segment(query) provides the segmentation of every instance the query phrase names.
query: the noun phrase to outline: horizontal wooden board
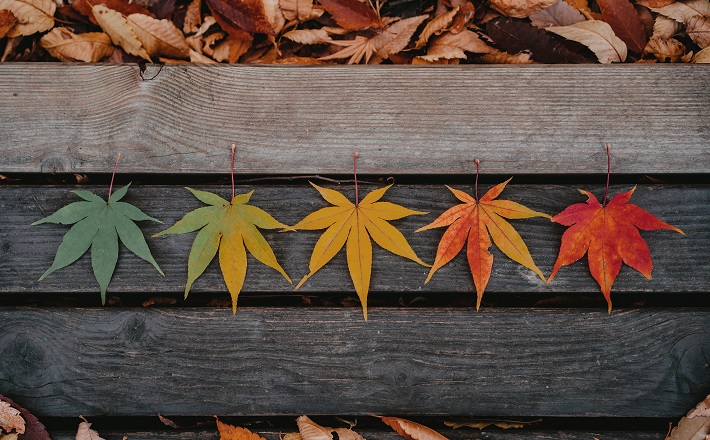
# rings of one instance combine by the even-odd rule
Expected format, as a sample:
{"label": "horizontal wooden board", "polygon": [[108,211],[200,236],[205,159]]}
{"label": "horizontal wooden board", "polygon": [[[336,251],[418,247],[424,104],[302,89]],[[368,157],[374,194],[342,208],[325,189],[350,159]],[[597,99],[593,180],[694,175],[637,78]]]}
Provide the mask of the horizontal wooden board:
{"label": "horizontal wooden board", "polygon": [[181,66],[149,67],[142,79],[137,65],[10,64],[0,67],[0,172],[110,172],[117,152],[125,153],[119,173],[227,173],[230,144],[238,144],[236,173],[276,174],[351,173],[352,152],[360,152],[360,170],[374,174],[451,174],[472,173],[474,159],[481,159],[483,173],[602,173],[607,170],[603,143],[612,143],[614,173],[705,173],[710,169],[708,109],[710,105],[710,67],[702,65],[562,66],[381,66],[376,68],[292,66]]}
{"label": "horizontal wooden board", "polygon": [[186,309],[26,308],[0,307],[0,390],[39,416],[154,416],[158,413],[176,416],[342,414],[359,415],[376,414],[511,417],[593,416],[608,417],[680,417],[710,392],[710,314],[707,309],[652,309],[621,311],[498,309],[473,314],[464,309],[373,309],[369,322],[363,322],[357,310],[338,309],[246,308],[234,315],[223,309]]}
{"label": "horizontal wooden board", "polygon": [[[666,433],[654,432],[600,431],[543,431],[521,430],[504,431],[500,430],[486,430],[482,431],[467,429],[454,430],[446,429],[437,429],[440,433],[450,440],[530,440],[534,439],[543,440],[590,440],[595,438],[607,440],[661,440]],[[99,432],[102,438],[109,440],[122,440],[124,435],[131,440],[217,440],[220,436],[214,431],[201,430],[175,431],[119,431]],[[355,431],[368,440],[401,440],[404,438],[393,431],[361,430],[356,427]],[[290,431],[280,431],[271,430],[265,431],[253,429],[261,436],[267,440],[283,440],[283,436]],[[51,432],[52,440],[75,440],[75,432],[61,432]]]}
{"label": "horizontal wooden board", "polygon": [[[0,195],[0,292],[98,292],[98,286],[93,277],[88,253],[73,265],[54,273],[39,283],[38,278],[50,265],[68,226],[48,224],[33,226],[29,224],[78,199],[64,187],[5,187]],[[652,252],[655,267],[651,281],[629,267],[623,268],[614,286],[614,292],[707,292],[710,285],[710,186],[648,185],[637,188],[632,201],[686,232],[685,236],[669,231],[642,232]],[[166,274],[164,279],[148,264],[123,249],[109,292],[181,292],[185,288],[187,259],[195,234],[147,239],[154,255]],[[437,272],[428,284],[424,284],[428,269],[375,246],[371,292],[473,292],[473,284],[464,253]],[[384,199],[429,213],[392,222],[402,231],[418,254],[426,261],[433,261],[443,229],[413,233],[416,229],[432,221],[442,212],[458,202],[444,186],[416,186],[396,185],[389,190]],[[589,273],[586,259],[562,269],[552,283],[546,284],[531,271],[513,262],[492,246],[494,266],[487,292],[598,292],[598,286]],[[154,234],[172,224],[189,211],[202,205],[186,189],[172,187],[134,186],[125,199],[163,221],[164,225],[142,222],[146,235]],[[307,185],[257,186],[251,201],[287,224],[294,224],[309,213],[327,205],[315,189]],[[296,283],[307,273],[310,254],[322,231],[279,232],[264,231],[278,259]],[[549,274],[556,258],[564,228],[544,218],[511,221],[525,240],[535,260],[545,275]],[[587,200],[574,186],[510,185],[501,196],[549,214],[558,213],[570,204]],[[299,292],[354,291],[347,269],[344,249],[325,267],[303,285]],[[244,292],[289,292],[294,288],[276,272],[250,258]],[[193,293],[226,291],[216,259],[192,288]],[[229,187],[201,187],[228,196]],[[602,198],[604,187],[584,185]],[[352,185],[343,185],[340,190],[354,198]],[[631,185],[612,187],[611,194],[628,190]],[[87,187],[105,197],[106,188]],[[362,193],[370,191],[373,186],[363,186]],[[471,187],[457,186],[470,192]],[[490,186],[482,185],[481,193]]]}

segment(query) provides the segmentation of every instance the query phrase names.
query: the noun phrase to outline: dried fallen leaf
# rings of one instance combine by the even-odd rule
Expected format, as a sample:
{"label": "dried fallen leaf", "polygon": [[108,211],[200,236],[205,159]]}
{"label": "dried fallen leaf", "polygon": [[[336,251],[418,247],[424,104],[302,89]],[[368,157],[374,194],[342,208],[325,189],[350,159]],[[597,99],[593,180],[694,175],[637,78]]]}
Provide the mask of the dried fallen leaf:
{"label": "dried fallen leaf", "polygon": [[102,303],[106,302],[106,291],[112,277],[119,255],[119,240],[133,253],[140,258],[152,264],[159,273],[164,276],[162,271],[152,256],[142,232],[134,222],[148,220],[160,223],[160,221],[147,215],[133,205],[121,201],[130,187],[130,183],[111,194],[107,201],[87,190],[76,190],[70,191],[85,201],[75,202],[65,206],[49,216],[32,223],[34,225],[49,223],[73,225],[63,238],[52,265],[39,279],[40,281],[50,274],[75,262],[91,248],[91,258],[94,275],[100,287]]}
{"label": "dried fallen leaf", "polygon": [[710,44],[710,17],[695,16],[688,19],[686,23],[686,32],[691,39],[702,49],[707,48]]}
{"label": "dried fallen leaf", "polygon": [[636,4],[649,8],[656,8],[663,7],[675,2],[677,0],[636,0]]}
{"label": "dried fallen leaf", "polygon": [[304,415],[297,418],[297,423],[302,440],[333,440],[334,438],[333,434],[334,432],[339,440],[365,440],[363,437],[350,429],[344,428],[336,428],[324,427],[315,423],[311,419]]}
{"label": "dried fallen leaf", "polygon": [[326,201],[336,206],[323,208],[311,214],[292,227],[297,230],[313,230],[326,229],[315,245],[309,264],[309,272],[299,283],[296,288],[301,286],[340,251],[345,245],[349,271],[357,293],[361,301],[364,319],[367,320],[367,299],[369,288],[372,264],[372,246],[370,238],[383,248],[397,255],[407,258],[425,266],[429,266],[419,259],[403,235],[387,222],[413,215],[422,215],[427,213],[414,211],[392,203],[379,201],[391,185],[372,191],[360,201],[354,204],[340,192],[330,189],[323,188],[311,183]]}
{"label": "dried fallen leaf", "polygon": [[215,416],[217,426],[220,436],[220,440],[265,440],[264,438],[256,434],[245,428],[241,427],[236,427],[222,422]]}
{"label": "dried fallen leaf", "polygon": [[643,53],[653,55],[658,61],[665,62],[671,62],[671,63],[683,61],[683,57],[685,56],[686,48],[681,42],[673,38],[662,38],[653,36],[648,42]]}
{"label": "dried fallen leaf", "polygon": [[653,28],[653,32],[652,36],[659,38],[670,38],[676,35],[680,30],[681,24],[674,20],[664,16],[658,15],[655,20]]}
{"label": "dried fallen leaf", "polygon": [[477,294],[476,308],[479,309],[484,292],[490,278],[493,264],[493,256],[488,250],[491,245],[491,237],[498,248],[509,258],[534,272],[545,282],[545,277],[535,264],[521,236],[505,219],[523,219],[535,217],[550,217],[549,215],[532,210],[518,203],[506,200],[496,200],[511,179],[495,186],[480,198],[475,198],[464,192],[447,186],[457,199],[463,202],[447,210],[431,223],[417,230],[416,232],[447,226],[447,230],[443,235],[437,249],[437,255],[425,282],[427,284],[435,272],[453,259],[463,248],[468,240],[467,257]]}
{"label": "dried fallen leaf", "polygon": [[92,6],[101,5],[125,15],[136,14],[143,14],[154,18],[154,15],[140,2],[128,0],[77,0],[72,3],[72,8],[79,13],[89,18],[92,23],[97,24],[92,12]]}
{"label": "dried fallen leaf", "polygon": [[332,17],[340,27],[350,30],[360,30],[368,28],[377,29],[383,29],[384,25],[381,19],[374,10],[365,3],[355,0],[319,0],[319,2]]}
{"label": "dried fallen leaf", "polygon": [[702,50],[695,54],[695,55],[692,60],[693,63],[710,63],[710,47]]}
{"label": "dried fallen leaf", "polygon": [[680,421],[678,426],[674,427],[669,436],[665,440],[706,440],[710,435],[710,395],[705,400],[701,402],[684,417]]}
{"label": "dried fallen leaf", "polygon": [[9,10],[16,17],[17,23],[5,34],[9,37],[25,36],[49,30],[54,26],[54,14],[56,10],[56,3],[52,0],[0,0],[0,10]]}
{"label": "dried fallen leaf", "polygon": [[0,39],[4,38],[7,34],[10,29],[17,23],[17,18],[11,11],[3,8],[0,12]]}
{"label": "dried fallen leaf", "polygon": [[325,30],[321,29],[309,29],[305,30],[294,30],[284,33],[283,36],[284,37],[298,43],[306,45],[323,44],[331,43],[333,41]]}
{"label": "dried fallen leaf", "polygon": [[213,13],[214,17],[223,29],[236,38],[240,38],[244,36],[235,30],[240,30],[250,34],[261,33],[273,36],[275,35],[274,31],[266,15],[263,4],[260,0],[206,0],[207,4]]}
{"label": "dried fallen leaf", "polygon": [[370,39],[363,36],[357,36],[352,40],[333,40],[331,43],[345,48],[331,55],[317,58],[322,61],[329,60],[342,59],[349,58],[348,64],[357,64],[364,59],[366,64],[368,64],[372,56],[376,51]]}
{"label": "dried fallen leaf", "polygon": [[286,22],[285,18],[280,8],[279,4],[279,0],[261,0],[265,13],[266,17],[270,24],[275,34],[280,34],[283,29]]}
{"label": "dried fallen leaf", "polygon": [[707,17],[710,17],[710,2],[707,0],[681,0],[659,8],[651,7],[650,9],[655,12],[675,20],[681,23],[684,23],[694,16],[699,15]]}
{"label": "dried fallen leaf", "polygon": [[75,438],[75,440],[104,440],[98,433],[98,432],[90,428],[92,424],[87,421],[82,416],[83,421],[79,424]]}
{"label": "dried fallen leaf", "polygon": [[386,424],[396,431],[396,432],[407,440],[448,440],[447,438],[435,431],[423,425],[405,419],[394,417],[382,417],[381,420]]}
{"label": "dried fallen leaf", "polygon": [[99,25],[105,33],[109,35],[114,44],[120,46],[128,53],[142,58],[152,62],[151,58],[143,47],[133,28],[125,16],[118,12],[101,5],[93,6],[93,15]]}
{"label": "dried fallen leaf", "polygon": [[89,62],[97,62],[102,59],[111,55],[114,51],[114,47],[110,38],[107,34],[99,32],[93,32],[81,34],[74,34],[69,29],[62,27],[57,27],[45,35],[40,40],[40,45],[51,55],[61,61],[68,62],[74,62],[78,61]]}
{"label": "dried fallen leaf", "polygon": [[544,28],[551,26],[568,26],[585,20],[585,17],[579,11],[569,4],[562,0],[559,0],[553,5],[545,9],[530,15],[531,22],[535,27]]}
{"label": "dried fallen leaf", "polygon": [[512,55],[506,52],[495,52],[493,53],[487,54],[480,57],[477,60],[484,63],[497,64],[531,64],[535,62],[531,58],[529,53],[520,53]]}
{"label": "dried fallen leaf", "polygon": [[558,0],[490,0],[490,4],[493,9],[508,17],[519,18],[525,18],[536,12],[543,10],[553,5]]}
{"label": "dried fallen leaf", "polygon": [[420,34],[415,47],[418,49],[423,48],[427,43],[431,36],[444,30],[453,20],[459,10],[458,6],[450,11],[436,17],[427,24]]}
{"label": "dried fallen leaf", "polygon": [[428,61],[435,61],[442,58],[449,59],[456,58],[463,59],[467,58],[465,52],[482,54],[498,52],[497,50],[489,46],[474,32],[468,30],[455,34],[448,32],[436,38],[434,42],[429,47],[426,56],[419,57]]}
{"label": "dried fallen leaf", "polygon": [[586,46],[595,53],[600,63],[622,62],[626,59],[627,53],[626,44],[615,35],[610,25],[605,22],[597,20],[589,20],[566,26],[545,28],[547,31],[552,32],[570,40],[578,42]]}
{"label": "dried fallen leaf", "polygon": [[407,47],[412,37],[417,29],[423,21],[427,19],[429,15],[421,15],[398,21],[388,26],[385,31],[380,33],[370,40],[379,58],[386,59],[391,55],[398,53]]}
{"label": "dried fallen leaf", "polygon": [[219,250],[219,261],[225,282],[232,298],[232,311],[236,314],[237,300],[246,276],[247,264],[247,249],[259,261],[276,270],[291,284],[291,280],[277,261],[272,249],[257,228],[265,229],[290,228],[286,225],[279,222],[266,212],[248,203],[253,191],[243,194],[233,195],[230,202],[213,193],[187,188],[196,198],[209,206],[199,208],[189,213],[169,228],[154,235],[156,237],[168,234],[182,234],[200,230],[193,243],[188,260],[188,274],[185,292],[186,299],[193,282],[202,274]]}
{"label": "dried fallen leaf", "polygon": [[25,431],[25,421],[22,417],[19,410],[11,406],[10,403],[0,400],[0,433],[4,432],[9,433],[13,432],[17,434],[23,434]]}
{"label": "dried fallen leaf", "polygon": [[242,55],[244,55],[249,49],[252,43],[253,39],[250,37],[246,39],[242,39],[238,40],[230,36],[228,38],[217,45],[208,55],[212,56],[216,61],[221,62],[227,61],[229,63],[236,63]]}
{"label": "dried fallen leaf", "polygon": [[289,433],[285,434],[282,440],[303,440],[300,434],[301,433]]}
{"label": "dried fallen leaf", "polygon": [[186,12],[185,18],[183,24],[183,31],[185,34],[194,33],[198,31],[202,22],[201,16],[201,12],[202,0],[192,0],[188,6]]}
{"label": "dried fallen leaf", "polygon": [[561,267],[571,264],[588,254],[588,261],[591,274],[598,283],[611,311],[612,305],[610,294],[615,279],[624,263],[650,279],[653,266],[649,248],[637,230],[649,230],[668,229],[683,234],[681,230],[664,222],[636,205],[628,203],[636,187],[627,192],[618,194],[607,203],[606,196],[601,204],[591,192],[579,190],[589,198],[586,203],[573,204],[552,218],[552,221],[570,227],[564,232],[558,257],[548,280],[549,284]]}
{"label": "dried fallen leaf", "polygon": [[644,25],[635,8],[629,0],[597,0],[597,4],[601,10],[602,16],[602,20],[610,25],[615,35],[625,43],[628,50],[638,53],[642,52],[647,42],[647,37],[645,31]]}
{"label": "dried fallen leaf", "polygon": [[308,21],[320,17],[325,10],[318,8],[314,8],[313,0],[280,0],[279,4],[284,17],[289,21],[296,20],[300,22]]}
{"label": "dried fallen leaf", "polygon": [[132,14],[127,17],[128,22],[131,26],[142,45],[149,56],[162,56],[177,59],[185,59],[189,58],[189,48],[185,40],[183,33],[174,25],[172,21],[166,19],[160,20],[148,16],[143,14]]}

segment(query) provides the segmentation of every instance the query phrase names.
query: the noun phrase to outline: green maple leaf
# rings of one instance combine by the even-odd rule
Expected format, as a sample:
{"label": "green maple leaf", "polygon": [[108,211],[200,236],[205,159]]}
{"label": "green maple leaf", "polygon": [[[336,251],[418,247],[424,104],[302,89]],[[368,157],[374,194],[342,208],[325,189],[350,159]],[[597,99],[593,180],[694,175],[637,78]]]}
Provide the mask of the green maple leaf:
{"label": "green maple leaf", "polygon": [[111,280],[118,258],[118,239],[134,254],[153,265],[162,276],[164,274],[152,256],[142,233],[134,222],[148,220],[163,223],[147,215],[133,205],[120,201],[125,195],[131,183],[112,193],[107,201],[89,191],[83,190],[70,191],[85,201],[75,202],[61,208],[49,216],[35,222],[31,225],[46,223],[73,225],[63,238],[52,265],[39,279],[40,281],[56,270],[63,268],[75,262],[91,248],[91,259],[94,275],[100,286],[102,303],[105,304],[107,288]]}
{"label": "green maple leaf", "polygon": [[259,261],[277,271],[291,284],[291,279],[279,264],[269,244],[257,228],[294,230],[288,226],[278,221],[265,211],[248,203],[253,191],[234,196],[231,202],[213,193],[187,188],[197,199],[208,205],[194,210],[188,213],[171,227],[154,235],[156,237],[168,234],[181,234],[193,232],[200,229],[194,240],[188,259],[188,277],[185,290],[186,299],[193,283],[202,274],[219,250],[219,261],[225,282],[232,298],[232,310],[236,313],[237,299],[245,279],[247,267],[247,250]]}

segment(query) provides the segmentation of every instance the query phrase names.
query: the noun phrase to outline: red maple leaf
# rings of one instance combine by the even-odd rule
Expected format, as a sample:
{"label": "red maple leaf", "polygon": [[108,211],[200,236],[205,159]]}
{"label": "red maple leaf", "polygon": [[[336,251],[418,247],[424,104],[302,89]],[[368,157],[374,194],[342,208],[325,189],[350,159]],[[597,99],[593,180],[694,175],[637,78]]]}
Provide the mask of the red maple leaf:
{"label": "red maple leaf", "polygon": [[668,229],[684,234],[681,230],[661,220],[636,205],[628,203],[636,187],[627,192],[618,194],[606,204],[609,182],[607,178],[607,188],[603,204],[591,192],[579,190],[588,197],[587,203],[573,204],[552,218],[552,221],[569,227],[563,235],[559,254],[551,274],[548,279],[548,283],[553,279],[560,268],[575,262],[587,254],[590,272],[598,283],[611,311],[612,305],[610,294],[613,283],[624,263],[650,279],[653,266],[648,246],[640,234],[638,229],[649,230]]}

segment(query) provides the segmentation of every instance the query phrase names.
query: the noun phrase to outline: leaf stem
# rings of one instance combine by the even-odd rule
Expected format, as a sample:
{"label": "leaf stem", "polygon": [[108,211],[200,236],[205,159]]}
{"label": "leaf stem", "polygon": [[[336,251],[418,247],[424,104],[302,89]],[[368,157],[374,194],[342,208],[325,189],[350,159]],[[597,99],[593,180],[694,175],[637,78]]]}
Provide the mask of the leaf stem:
{"label": "leaf stem", "polygon": [[116,172],[118,164],[123,154],[119,152],[116,159],[112,174],[108,195],[108,199],[110,199],[112,192],[113,185]]}
{"label": "leaf stem", "polygon": [[236,144],[233,143],[231,146],[231,156],[230,169],[231,175],[232,195],[232,199],[234,199],[235,195],[235,187],[234,172],[234,168],[235,154]]}
{"label": "leaf stem", "polygon": [[476,168],[475,187],[475,198],[477,202],[479,200],[478,193],[478,181],[480,166],[480,161],[479,159],[475,159]]}
{"label": "leaf stem", "polygon": [[355,189],[355,206],[357,207],[359,204],[359,194],[358,190],[357,173],[357,162],[358,154],[359,153],[355,152],[353,158],[354,179]]}
{"label": "leaf stem", "polygon": [[607,143],[605,144],[607,156],[607,177],[605,193],[603,202],[602,206],[606,206],[609,191],[610,177],[610,145],[611,144]]}

